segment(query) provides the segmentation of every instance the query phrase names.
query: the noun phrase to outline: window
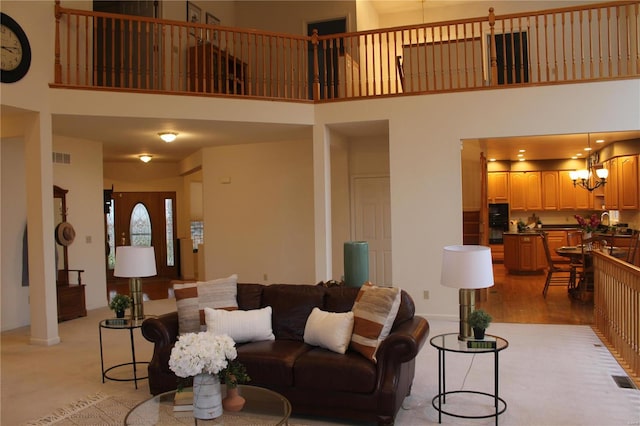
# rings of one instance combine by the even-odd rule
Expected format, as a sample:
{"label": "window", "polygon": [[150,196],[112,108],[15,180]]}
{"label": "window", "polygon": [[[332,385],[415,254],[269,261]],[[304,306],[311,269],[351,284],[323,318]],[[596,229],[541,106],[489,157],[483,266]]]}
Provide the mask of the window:
{"label": "window", "polygon": [[133,246],[151,246],[151,222],[149,213],[146,207],[141,203],[139,203],[134,206],[131,216],[130,223],[130,244]]}
{"label": "window", "polygon": [[193,252],[197,252],[199,244],[204,244],[203,233],[203,229],[204,225],[203,221],[191,221],[191,237],[193,245]]}

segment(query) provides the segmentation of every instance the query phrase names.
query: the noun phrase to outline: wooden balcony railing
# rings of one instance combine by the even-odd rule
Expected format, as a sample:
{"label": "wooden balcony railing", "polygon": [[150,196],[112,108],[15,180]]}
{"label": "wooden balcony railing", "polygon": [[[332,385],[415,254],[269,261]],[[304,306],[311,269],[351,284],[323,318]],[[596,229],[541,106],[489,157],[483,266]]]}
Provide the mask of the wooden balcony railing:
{"label": "wooden balcony railing", "polygon": [[640,387],[640,268],[624,261],[597,253],[594,257],[595,274],[594,279],[594,328],[636,384]]}
{"label": "wooden balcony railing", "polygon": [[538,85],[640,77],[640,1],[612,2],[528,13],[497,16],[491,8],[487,17],[324,36],[300,36],[201,24],[68,9],[56,1],[55,78],[53,86],[170,93],[240,96],[297,101],[339,100],[370,97],[481,89],[489,86]]}

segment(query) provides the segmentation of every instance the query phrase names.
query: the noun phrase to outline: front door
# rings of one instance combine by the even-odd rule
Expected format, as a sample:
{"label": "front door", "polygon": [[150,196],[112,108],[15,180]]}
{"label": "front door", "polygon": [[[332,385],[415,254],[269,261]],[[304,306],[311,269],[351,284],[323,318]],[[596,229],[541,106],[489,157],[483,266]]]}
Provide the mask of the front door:
{"label": "front door", "polygon": [[354,205],[353,215],[354,221],[352,228],[355,230],[354,241],[367,241],[369,248],[369,280],[376,285],[384,285],[389,286],[393,285],[392,280],[391,220],[390,213],[390,177],[356,177],[353,181]]}
{"label": "front door", "polygon": [[123,245],[144,246],[153,246],[155,251],[157,276],[162,278],[173,279],[177,278],[179,269],[176,242],[176,226],[175,222],[176,212],[176,197],[175,192],[113,192],[111,210],[107,217],[107,240],[108,244],[107,257],[107,279],[112,281],[115,262],[115,247]]}

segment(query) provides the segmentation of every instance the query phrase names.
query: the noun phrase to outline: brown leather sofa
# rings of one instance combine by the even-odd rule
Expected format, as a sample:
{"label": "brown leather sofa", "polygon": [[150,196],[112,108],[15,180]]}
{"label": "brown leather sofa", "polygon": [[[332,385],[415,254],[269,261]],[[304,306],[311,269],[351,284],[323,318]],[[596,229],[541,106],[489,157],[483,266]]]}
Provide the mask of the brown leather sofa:
{"label": "brown leather sofa", "polygon": [[[327,288],[321,285],[297,285],[281,284],[267,285],[238,283],[238,309],[249,310],[272,306],[272,327],[276,340],[241,344],[237,346],[238,360],[244,364],[252,380],[249,384],[272,389],[288,398],[296,414],[369,421],[382,425],[391,425],[405,397],[410,393],[415,371],[415,358],[427,339],[430,327],[426,319],[415,315],[414,301],[406,292],[402,291],[400,307],[390,334],[380,346],[376,355],[377,364],[349,349],[344,355],[304,343],[303,338],[306,320],[314,307],[331,312],[349,312],[360,289],[340,286]],[[178,313],[174,312],[158,317],[145,320],[142,326],[143,337],[154,343],[154,353],[148,369],[150,391],[154,395],[177,388],[178,379],[168,367],[170,352],[178,336]]]}

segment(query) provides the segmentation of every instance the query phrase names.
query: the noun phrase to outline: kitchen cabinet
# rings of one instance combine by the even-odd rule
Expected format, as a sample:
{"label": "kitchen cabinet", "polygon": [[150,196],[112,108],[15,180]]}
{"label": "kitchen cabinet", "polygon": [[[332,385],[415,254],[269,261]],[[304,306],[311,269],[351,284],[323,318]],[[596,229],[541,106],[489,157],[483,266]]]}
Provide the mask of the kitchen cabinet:
{"label": "kitchen cabinet", "polygon": [[487,185],[488,203],[507,203],[509,200],[509,172],[489,172]]}
{"label": "kitchen cabinet", "polygon": [[568,171],[559,171],[559,210],[568,210],[593,209],[593,197],[591,193],[585,189],[579,186],[574,186]]}
{"label": "kitchen cabinet", "polygon": [[529,273],[541,271],[547,267],[547,262],[541,240],[540,235],[536,233],[510,233],[504,235],[504,264],[506,269],[511,273]]}
{"label": "kitchen cabinet", "polygon": [[490,248],[492,256],[492,262],[495,263],[502,263],[504,260],[504,251],[505,249],[503,244],[490,244]]}
{"label": "kitchen cabinet", "polygon": [[618,158],[613,158],[608,160],[603,163],[603,167],[607,169],[609,173],[608,175],[607,182],[604,187],[604,199],[606,208],[612,210],[618,210],[619,207],[618,202],[618,180],[617,176],[618,172]]}
{"label": "kitchen cabinet", "polygon": [[542,210],[541,177],[540,172],[511,172],[509,175],[509,200],[511,210],[519,211],[536,210]]}
{"label": "kitchen cabinet", "polygon": [[638,183],[638,156],[633,155],[633,156],[618,157],[618,208],[621,210],[638,210],[639,206]]}
{"label": "kitchen cabinet", "polygon": [[542,210],[553,210],[551,211],[559,210],[559,172],[554,170],[554,171],[541,171],[542,197]]}

